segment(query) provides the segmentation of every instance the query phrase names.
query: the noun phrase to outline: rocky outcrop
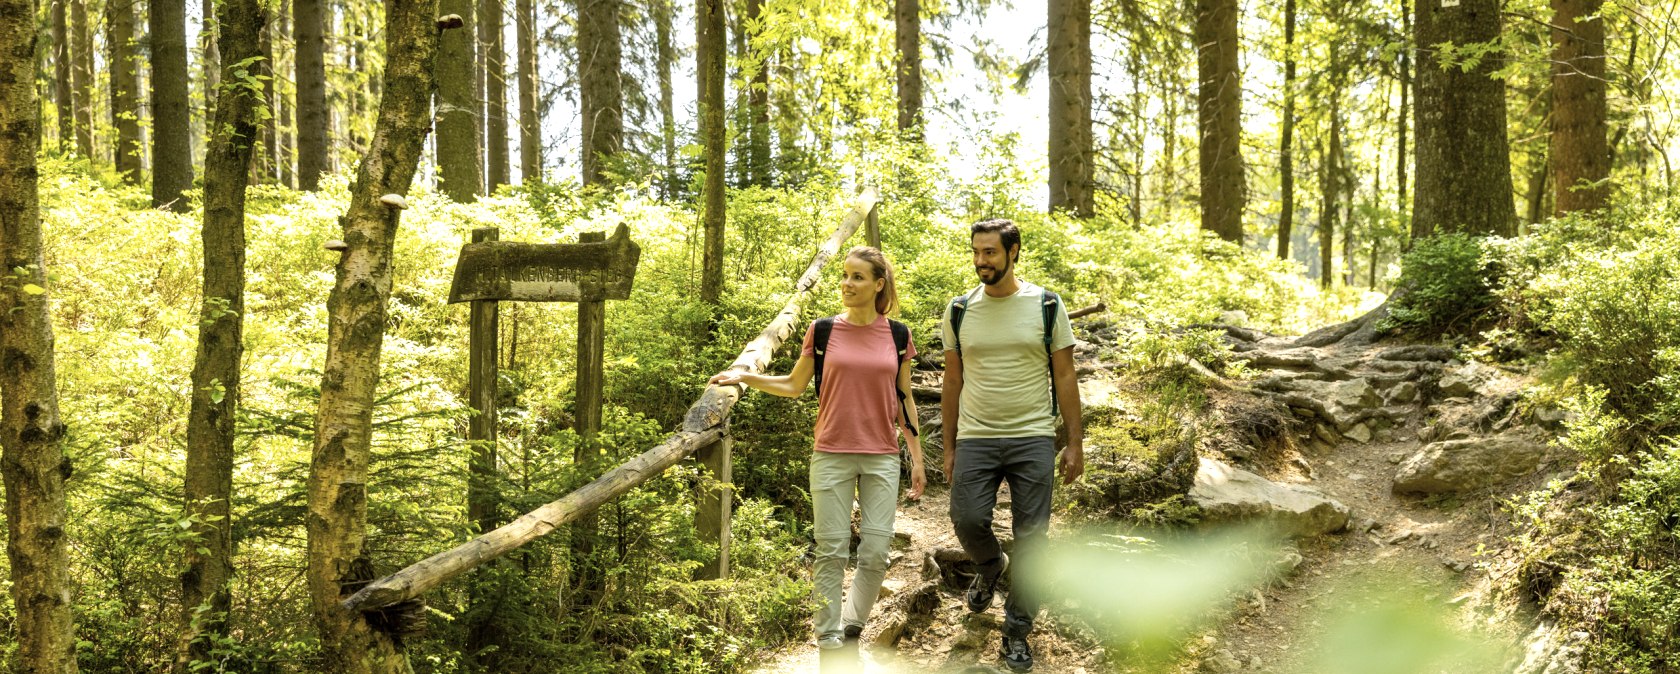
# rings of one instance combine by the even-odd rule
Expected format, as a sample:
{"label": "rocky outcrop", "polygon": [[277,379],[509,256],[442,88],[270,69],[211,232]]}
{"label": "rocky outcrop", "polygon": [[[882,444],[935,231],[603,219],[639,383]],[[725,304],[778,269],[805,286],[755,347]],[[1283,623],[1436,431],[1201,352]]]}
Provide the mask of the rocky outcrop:
{"label": "rocky outcrop", "polygon": [[1581,645],[1588,636],[1586,632],[1569,633],[1552,623],[1542,623],[1524,640],[1522,660],[1513,670],[1513,674],[1581,674]]}
{"label": "rocky outcrop", "polygon": [[1550,452],[1546,446],[1516,435],[1445,440],[1427,445],[1401,463],[1394,478],[1393,489],[1396,493],[1432,494],[1465,492],[1485,488],[1511,478],[1531,473],[1548,459]]}
{"label": "rocky outcrop", "polygon": [[1326,497],[1316,489],[1297,485],[1284,485],[1271,482],[1255,474],[1203,457],[1189,493],[1190,500],[1203,511],[1205,521],[1237,521],[1260,522],[1275,527],[1286,535],[1304,537],[1336,532],[1346,528],[1350,514],[1348,507]]}

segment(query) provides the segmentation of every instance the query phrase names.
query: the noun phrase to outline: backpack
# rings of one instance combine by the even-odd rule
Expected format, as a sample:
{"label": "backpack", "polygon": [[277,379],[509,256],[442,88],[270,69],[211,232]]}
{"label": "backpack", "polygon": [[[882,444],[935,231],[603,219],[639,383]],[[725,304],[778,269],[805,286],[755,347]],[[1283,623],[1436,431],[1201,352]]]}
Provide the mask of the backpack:
{"label": "backpack", "polygon": [[[820,399],[825,354],[829,338],[834,325],[835,317],[825,317],[813,322],[813,351],[815,363],[815,385]],[[895,374],[908,348],[910,336],[906,325],[892,319],[888,320],[896,352],[895,367]],[[920,434],[917,425],[910,417],[904,393],[897,387],[895,375],[893,389],[900,404],[902,419],[914,438]]]}
{"label": "backpack", "polygon": [[[1055,391],[1054,365],[1050,363],[1054,324],[1061,301],[1058,294],[1044,288],[1041,308],[1043,327],[1043,341],[1051,383],[1051,401],[1052,417],[1059,416],[1059,411]],[[956,297],[950,302],[951,328],[956,341],[955,350],[961,355],[960,329],[967,307],[969,294],[965,293]]]}

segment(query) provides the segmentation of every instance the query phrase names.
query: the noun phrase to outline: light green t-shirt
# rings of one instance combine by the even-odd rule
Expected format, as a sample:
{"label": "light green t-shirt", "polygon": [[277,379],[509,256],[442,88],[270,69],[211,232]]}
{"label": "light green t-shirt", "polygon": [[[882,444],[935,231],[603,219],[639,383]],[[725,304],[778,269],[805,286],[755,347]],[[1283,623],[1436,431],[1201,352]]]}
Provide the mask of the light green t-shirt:
{"label": "light green t-shirt", "polygon": [[[998,299],[985,294],[983,285],[971,291],[962,325],[961,354],[963,366],[963,386],[960,398],[958,439],[985,438],[1051,437],[1055,434],[1051,403],[1050,367],[1043,340],[1042,287],[1022,281],[1016,294]],[[1050,350],[1055,351],[1072,346],[1073,338],[1064,303],[1058,303]],[[958,341],[951,330],[949,305],[940,324],[946,351],[955,351]]]}

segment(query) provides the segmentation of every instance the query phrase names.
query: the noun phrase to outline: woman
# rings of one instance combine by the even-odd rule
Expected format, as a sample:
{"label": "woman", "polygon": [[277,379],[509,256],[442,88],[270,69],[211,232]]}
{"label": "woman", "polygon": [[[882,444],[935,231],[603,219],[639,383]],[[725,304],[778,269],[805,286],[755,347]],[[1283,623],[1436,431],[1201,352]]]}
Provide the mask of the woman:
{"label": "woman", "polygon": [[[916,408],[911,397],[911,360],[915,352],[906,327],[885,317],[898,307],[893,271],[878,249],[858,246],[847,253],[840,287],[845,313],[814,322],[805,335],[801,356],[789,374],[777,377],[729,370],[710,379],[716,385],[742,384],[775,395],[798,398],[816,375],[819,407],[815,430],[815,449],[810,466],[810,485],[815,523],[816,555],[814,581],[818,607],[812,620],[819,648],[831,649],[859,636],[876,599],[888,565],[889,548],[893,535],[899,477],[898,433],[902,432],[912,458],[910,499],[919,499],[925,486],[923,458],[915,431]],[[861,506],[861,539],[850,596],[842,603],[842,587],[851,533],[851,518],[854,502]]]}

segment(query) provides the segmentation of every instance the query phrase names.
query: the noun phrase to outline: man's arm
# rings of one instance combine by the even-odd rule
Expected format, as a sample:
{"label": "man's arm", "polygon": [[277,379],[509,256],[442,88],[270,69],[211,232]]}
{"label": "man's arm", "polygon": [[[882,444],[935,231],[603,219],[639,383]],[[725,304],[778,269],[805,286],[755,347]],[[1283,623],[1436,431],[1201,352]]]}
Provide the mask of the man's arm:
{"label": "man's arm", "polygon": [[1064,484],[1069,484],[1082,475],[1084,462],[1083,445],[1082,413],[1077,374],[1073,357],[1073,349],[1071,346],[1054,352],[1051,357],[1052,373],[1054,379],[1057,403],[1067,431],[1067,445],[1061,453],[1058,461]]}
{"label": "man's arm", "polygon": [[960,414],[960,397],[963,386],[963,368],[960,352],[948,349],[945,353],[945,371],[941,398],[942,440],[944,470],[948,484],[952,482],[956,455],[956,442],[958,431],[958,421]]}

